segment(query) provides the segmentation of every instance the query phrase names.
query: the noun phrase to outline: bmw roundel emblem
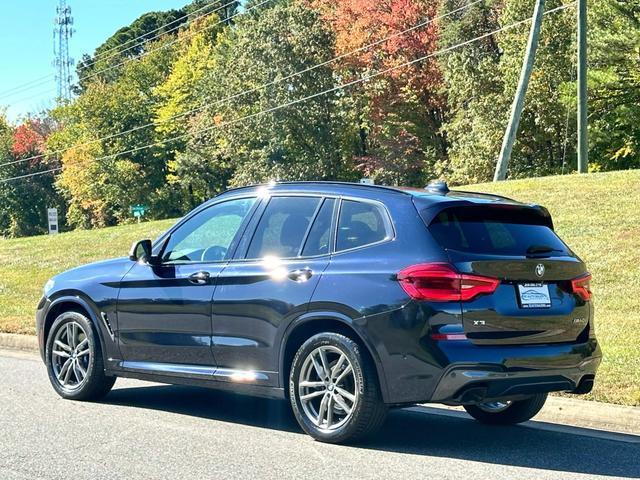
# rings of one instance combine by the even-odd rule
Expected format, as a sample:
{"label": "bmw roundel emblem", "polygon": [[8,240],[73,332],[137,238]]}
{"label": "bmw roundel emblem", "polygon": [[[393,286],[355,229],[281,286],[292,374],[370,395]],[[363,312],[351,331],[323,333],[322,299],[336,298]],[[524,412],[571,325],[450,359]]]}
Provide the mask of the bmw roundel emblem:
{"label": "bmw roundel emblem", "polygon": [[538,264],[535,269],[535,272],[537,276],[541,278],[544,276],[545,272],[545,266],[542,264]]}

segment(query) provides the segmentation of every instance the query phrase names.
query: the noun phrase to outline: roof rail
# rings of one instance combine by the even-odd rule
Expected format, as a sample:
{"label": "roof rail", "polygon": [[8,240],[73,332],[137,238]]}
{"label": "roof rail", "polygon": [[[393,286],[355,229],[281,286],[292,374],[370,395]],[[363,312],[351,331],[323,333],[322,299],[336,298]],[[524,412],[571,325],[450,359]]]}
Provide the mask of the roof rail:
{"label": "roof rail", "polygon": [[282,185],[286,186],[287,185],[321,185],[328,186],[332,185],[341,186],[346,186],[355,188],[374,189],[383,189],[392,192],[404,195],[410,195],[410,194],[398,188],[390,186],[365,184],[352,182],[338,181],[279,181],[275,182],[253,184],[231,188],[222,193],[238,191],[244,189],[249,189],[263,187],[276,187]]}

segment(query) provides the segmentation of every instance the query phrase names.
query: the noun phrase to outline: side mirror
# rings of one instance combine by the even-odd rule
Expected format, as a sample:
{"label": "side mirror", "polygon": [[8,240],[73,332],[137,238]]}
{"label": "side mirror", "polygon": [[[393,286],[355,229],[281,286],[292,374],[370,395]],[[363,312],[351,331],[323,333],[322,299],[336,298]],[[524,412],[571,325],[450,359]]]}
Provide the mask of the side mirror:
{"label": "side mirror", "polygon": [[141,261],[150,263],[152,256],[152,245],[151,240],[145,239],[133,243],[129,253],[129,259],[136,262]]}

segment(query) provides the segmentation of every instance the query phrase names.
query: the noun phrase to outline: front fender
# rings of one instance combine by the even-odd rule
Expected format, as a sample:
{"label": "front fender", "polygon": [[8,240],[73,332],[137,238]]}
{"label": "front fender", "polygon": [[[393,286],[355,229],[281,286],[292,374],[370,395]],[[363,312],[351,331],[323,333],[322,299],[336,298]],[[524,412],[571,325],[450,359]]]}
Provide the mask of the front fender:
{"label": "front fender", "polygon": [[58,315],[67,310],[77,307],[86,312],[98,335],[106,366],[108,359],[120,357],[110,318],[112,314],[115,322],[115,308],[101,308],[83,292],[71,290],[65,290],[57,292],[45,300],[44,304],[38,314],[38,336],[41,355],[44,361],[46,341],[49,330]]}

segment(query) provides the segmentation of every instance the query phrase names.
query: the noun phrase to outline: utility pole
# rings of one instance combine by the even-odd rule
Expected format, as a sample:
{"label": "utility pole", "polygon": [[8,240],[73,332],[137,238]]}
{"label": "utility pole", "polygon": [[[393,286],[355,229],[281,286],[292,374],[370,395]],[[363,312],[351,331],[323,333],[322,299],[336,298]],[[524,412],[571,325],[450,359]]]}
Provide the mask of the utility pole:
{"label": "utility pole", "polygon": [[506,180],[508,164],[512,153],[524,105],[525,98],[534,64],[540,33],[544,11],[544,0],[536,0],[532,23],[520,77],[512,107],[509,123],[506,130],[501,149],[494,176],[494,182]]}
{"label": "utility pole", "polygon": [[587,38],[587,0],[578,0],[578,83],[578,169],[579,173],[587,173],[589,161],[588,158],[588,101],[587,78],[588,62],[587,53],[588,49]]}
{"label": "utility pole", "polygon": [[54,32],[53,36],[54,44],[54,60],[53,64],[56,70],[57,94],[58,101],[65,100],[69,100],[71,96],[71,83],[72,81],[71,68],[74,62],[69,56],[69,40],[72,36],[74,32],[73,27],[73,18],[71,15],[71,7],[66,4],[66,0],[59,0],[59,4],[56,10],[56,16],[54,20]]}

